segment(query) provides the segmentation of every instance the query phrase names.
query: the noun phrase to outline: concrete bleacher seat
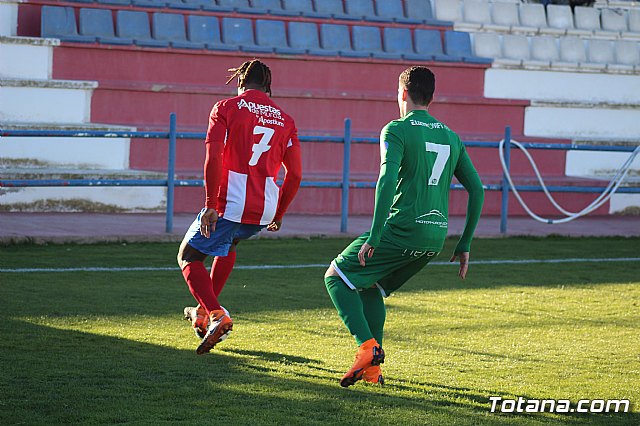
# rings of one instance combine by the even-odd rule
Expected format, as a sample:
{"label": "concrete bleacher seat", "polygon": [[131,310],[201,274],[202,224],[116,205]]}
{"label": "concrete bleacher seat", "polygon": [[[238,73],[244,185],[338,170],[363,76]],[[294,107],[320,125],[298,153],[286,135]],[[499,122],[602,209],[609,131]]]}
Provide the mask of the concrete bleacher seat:
{"label": "concrete bleacher seat", "polygon": [[[113,5],[124,6],[128,6],[132,4],[131,0],[96,0],[97,3],[102,4]],[[87,1],[88,3],[92,3],[92,1]]]}
{"label": "concrete bleacher seat", "polygon": [[611,9],[602,9],[601,13],[601,17],[602,29],[606,31],[619,32],[624,32],[628,31],[627,23],[626,18],[626,14],[623,10]]}
{"label": "concrete bleacher seat", "polygon": [[369,52],[374,58],[385,59],[400,59],[402,55],[395,53],[387,53],[382,50],[382,40],[379,27],[370,26],[356,26],[358,25],[352,27],[353,41],[353,50],[361,52]]}
{"label": "concrete bleacher seat", "polygon": [[446,21],[459,22],[463,21],[462,6],[460,0],[435,0],[435,8],[436,18],[439,20]]}
{"label": "concrete bleacher seat", "polygon": [[188,18],[188,40],[195,43],[204,43],[207,48],[213,50],[236,51],[238,47],[232,46],[228,46],[222,43],[218,18],[212,16],[190,15]]}
{"label": "concrete bleacher seat", "polygon": [[601,69],[605,68],[607,64],[611,64],[615,62],[613,45],[611,40],[592,39],[588,41],[587,56],[587,60],[591,68],[597,68]]}
{"label": "concrete bleacher seat", "polygon": [[98,42],[107,44],[124,45],[134,44],[132,39],[115,37],[114,24],[111,10],[105,9],[81,8],[79,14],[79,24],[80,34],[86,36],[91,36],[96,37]]}
{"label": "concrete bleacher seat", "polygon": [[[225,8],[242,13],[260,13],[262,9],[256,9],[252,8],[248,0],[217,0],[217,5],[223,8]],[[215,1],[210,2],[215,4]]]}
{"label": "concrete bleacher seat", "polygon": [[391,22],[395,21],[395,22],[411,24],[419,24],[423,21],[405,17],[404,13],[403,2],[400,0],[378,0],[375,4],[375,8],[377,17]]}
{"label": "concrete bleacher seat", "polygon": [[154,39],[169,42],[171,46],[175,48],[198,49],[204,49],[206,44],[196,42],[188,41],[186,37],[185,23],[183,15],[172,13],[154,13],[152,18],[153,24],[152,33]]}
{"label": "concrete bleacher seat", "polygon": [[417,60],[415,61],[425,60],[424,56],[414,53],[411,31],[407,28],[384,28],[383,33],[383,41],[384,51],[388,53],[400,54],[406,60]]}
{"label": "concrete bleacher seat", "polygon": [[546,66],[550,66],[552,62],[556,62],[559,61],[560,57],[557,40],[554,36],[535,36],[531,38],[531,61],[538,61],[542,63]]}
{"label": "concrete bleacher seat", "polygon": [[405,0],[405,7],[406,17],[430,25],[434,25],[449,26],[453,24],[451,21],[440,21],[434,18],[431,0]]}
{"label": "concrete bleacher seat", "polygon": [[320,37],[323,48],[329,51],[336,51],[340,56],[349,57],[368,57],[371,55],[367,52],[354,51],[352,48],[349,27],[345,25],[331,24],[320,24]]}
{"label": "concrete bleacher seat", "polygon": [[140,11],[118,10],[117,13],[117,19],[116,30],[118,37],[133,39],[136,45],[148,47],[169,47],[169,42],[157,40],[152,39],[148,16],[147,12]]}
{"label": "concrete bleacher seat", "polygon": [[519,8],[520,26],[530,28],[528,29],[535,31],[535,29],[546,28],[547,26],[546,16],[544,6],[541,4],[531,4],[527,3],[525,4],[521,4]]}
{"label": "concrete bleacher seat", "polygon": [[620,40],[614,41],[614,56],[616,65],[625,70],[632,70],[635,65],[636,70],[640,69],[640,46],[636,41]]}
{"label": "concrete bleacher seat", "polygon": [[282,6],[280,0],[252,0],[252,9],[257,12],[267,12],[272,14],[276,14],[283,11]]}
{"label": "concrete bleacher seat", "polygon": [[172,0],[165,1],[166,7],[173,9],[186,10],[199,10],[202,5],[202,0],[196,1]]}
{"label": "concrete bleacher seat", "polygon": [[304,49],[308,54],[322,56],[336,56],[339,54],[338,50],[325,49],[320,46],[318,34],[318,29],[316,23],[304,22],[297,22],[289,22],[288,30],[289,34],[289,43],[290,47],[298,49]]}
{"label": "concrete bleacher seat", "polygon": [[348,15],[369,21],[376,20],[376,17],[374,7],[373,0],[345,0],[345,10]]}
{"label": "concrete bleacher seat", "polygon": [[336,19],[358,20],[359,18],[346,14],[344,10],[344,6],[342,0],[314,0],[314,7],[316,12],[324,15],[328,15]]}
{"label": "concrete bleacher seat", "polygon": [[510,29],[519,27],[520,23],[518,11],[518,5],[515,3],[498,2],[493,4],[491,10],[491,20],[494,25],[502,26],[507,27]]}
{"label": "concrete bleacher seat", "polygon": [[41,11],[41,33],[42,37],[57,38],[64,41],[92,43],[96,42],[96,37],[92,36],[78,35],[75,17],[74,9],[70,7],[63,7],[44,5]]}
{"label": "concrete bleacher seat", "polygon": [[282,0],[283,4],[284,10],[288,12],[292,12],[298,14],[308,17],[311,17],[327,19],[332,18],[330,13],[317,12],[314,10],[312,0]]}
{"label": "concrete bleacher seat", "polygon": [[554,28],[563,30],[574,29],[573,15],[570,6],[566,5],[549,4],[546,9],[547,15],[547,23],[550,28]]}
{"label": "concrete bleacher seat", "polygon": [[531,59],[529,40],[528,37],[524,35],[507,34],[503,36],[503,57],[510,60],[523,62]]}
{"label": "concrete bleacher seat", "polygon": [[444,51],[440,31],[436,30],[432,30],[416,29],[414,33],[415,42],[414,47],[416,53],[424,56],[432,60],[446,62],[451,62],[462,61],[462,57],[453,57],[445,54]]}
{"label": "concrete bleacher seat", "polygon": [[484,25],[491,24],[490,4],[486,1],[480,0],[463,0],[463,18],[464,22],[457,25],[456,27],[460,27],[466,29],[475,30],[479,29]]}
{"label": "concrete bleacher seat", "polygon": [[[200,9],[211,12],[233,12],[234,8],[231,6],[223,6],[218,4],[212,0],[183,0],[183,4],[185,8],[190,9]],[[173,3],[169,5],[172,8],[182,8],[178,3]]]}
{"label": "concrete bleacher seat", "polygon": [[502,58],[502,50],[500,36],[499,34],[491,32],[481,32],[473,34],[473,39],[474,55],[480,57],[493,58],[497,59]]}
{"label": "concrete bleacher seat", "polygon": [[577,6],[574,10],[575,25],[576,29],[584,30],[592,32],[599,31],[601,30],[600,19],[600,10],[592,7]]}
{"label": "concrete bleacher seat", "polygon": [[629,33],[623,34],[625,38],[633,37],[634,38],[640,38],[640,9],[630,9],[628,15],[628,21]]}
{"label": "concrete bleacher seat", "polygon": [[274,49],[275,53],[292,54],[304,54],[306,53],[305,49],[288,47],[288,45],[284,21],[272,20],[263,20],[259,19],[255,21],[256,29],[256,41],[258,45]]}
{"label": "concrete bleacher seat", "polygon": [[445,53],[450,56],[462,58],[463,62],[486,64],[492,62],[492,59],[476,57],[472,53],[470,36],[468,32],[453,31],[447,30],[444,35],[444,41]]}
{"label": "concrete bleacher seat", "polygon": [[259,46],[255,44],[253,32],[253,28],[251,20],[243,18],[234,18],[224,17],[222,20],[222,39],[225,44],[239,47],[242,51],[262,53],[269,53],[273,52],[273,49],[268,47]]}
{"label": "concrete bleacher seat", "polygon": [[[560,39],[560,61],[573,66],[577,66],[578,64],[586,62],[586,53],[583,39],[576,36],[566,36],[561,38]],[[563,67],[566,64],[556,64]]]}

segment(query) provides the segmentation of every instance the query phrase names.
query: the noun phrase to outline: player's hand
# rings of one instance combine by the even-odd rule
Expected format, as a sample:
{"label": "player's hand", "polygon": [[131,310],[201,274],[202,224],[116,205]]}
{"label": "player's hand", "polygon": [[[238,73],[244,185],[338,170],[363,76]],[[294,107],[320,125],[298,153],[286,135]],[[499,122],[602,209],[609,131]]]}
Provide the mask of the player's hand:
{"label": "player's hand", "polygon": [[369,244],[365,242],[361,247],[358,254],[359,263],[363,268],[366,264],[365,257],[370,258],[373,256],[375,248],[373,247]]}
{"label": "player's hand", "polygon": [[200,233],[206,238],[210,238],[211,233],[215,231],[216,223],[218,219],[218,214],[215,209],[207,208],[201,216],[200,221]]}
{"label": "player's hand", "polygon": [[279,231],[282,225],[282,221],[273,221],[267,226],[267,230],[271,232],[275,232]]}
{"label": "player's hand", "polygon": [[461,279],[465,279],[468,270],[470,253],[468,252],[461,252],[463,253],[455,254],[451,257],[450,262],[454,262],[458,257],[459,259],[460,264],[460,268],[458,274],[458,275]]}

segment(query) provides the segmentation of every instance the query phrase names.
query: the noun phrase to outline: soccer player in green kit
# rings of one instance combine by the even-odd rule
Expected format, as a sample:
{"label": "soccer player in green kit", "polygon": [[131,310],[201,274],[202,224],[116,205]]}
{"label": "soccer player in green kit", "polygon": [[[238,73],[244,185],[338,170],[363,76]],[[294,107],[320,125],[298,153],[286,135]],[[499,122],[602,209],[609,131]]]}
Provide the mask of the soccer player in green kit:
{"label": "soccer player in green kit", "polygon": [[374,383],[384,383],[380,367],[385,355],[382,347],[383,331],[386,314],[383,298],[399,288],[441,252],[447,234],[449,191],[454,174],[469,193],[465,228],[450,261],[460,260],[459,277],[464,279],[467,272],[471,240],[479,219],[484,199],[483,186],[460,138],[445,125],[434,118],[427,111],[435,89],[435,77],[427,67],[414,66],[403,71],[399,77],[398,100],[401,118],[390,122],[383,129],[380,136],[381,164],[376,190],[374,213],[371,230],[361,235],[333,260],[325,275],[325,284],[338,313],[359,346],[353,366],[341,379],[340,386],[347,387],[362,379]]}

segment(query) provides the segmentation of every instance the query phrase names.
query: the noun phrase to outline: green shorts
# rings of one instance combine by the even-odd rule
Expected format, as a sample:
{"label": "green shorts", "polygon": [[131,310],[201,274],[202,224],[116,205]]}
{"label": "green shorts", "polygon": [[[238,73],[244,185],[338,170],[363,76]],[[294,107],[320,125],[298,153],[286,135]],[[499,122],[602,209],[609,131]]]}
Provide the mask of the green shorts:
{"label": "green shorts", "polygon": [[377,286],[385,298],[399,288],[440,253],[433,251],[420,251],[402,248],[382,240],[371,258],[366,258],[366,264],[363,268],[358,261],[358,252],[369,236],[368,231],[357,238],[334,259],[331,264],[345,283],[353,290],[364,289]]}

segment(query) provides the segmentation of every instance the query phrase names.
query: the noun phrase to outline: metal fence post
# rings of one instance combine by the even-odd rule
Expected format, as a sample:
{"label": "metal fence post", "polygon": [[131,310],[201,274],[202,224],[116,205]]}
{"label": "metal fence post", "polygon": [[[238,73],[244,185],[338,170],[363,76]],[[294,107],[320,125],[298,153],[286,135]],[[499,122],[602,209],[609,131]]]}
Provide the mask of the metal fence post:
{"label": "metal fence post", "polygon": [[[500,230],[501,234],[506,235],[507,231],[508,211],[508,206],[509,184],[506,173],[503,172],[502,185],[501,213]],[[510,169],[511,127],[510,126],[506,126],[505,131],[505,152],[504,156],[506,168],[509,173]]]}
{"label": "metal fence post", "polygon": [[350,118],[346,118],[344,122],[345,126],[344,129],[343,164],[342,188],[341,207],[341,219],[340,232],[347,233],[348,223],[349,199],[350,162],[351,136],[351,122]]}
{"label": "metal fence post", "polygon": [[176,150],[176,113],[171,113],[170,116],[169,141],[168,163],[167,178],[167,192],[166,215],[166,233],[171,233],[173,228],[174,195],[175,187],[175,172]]}

